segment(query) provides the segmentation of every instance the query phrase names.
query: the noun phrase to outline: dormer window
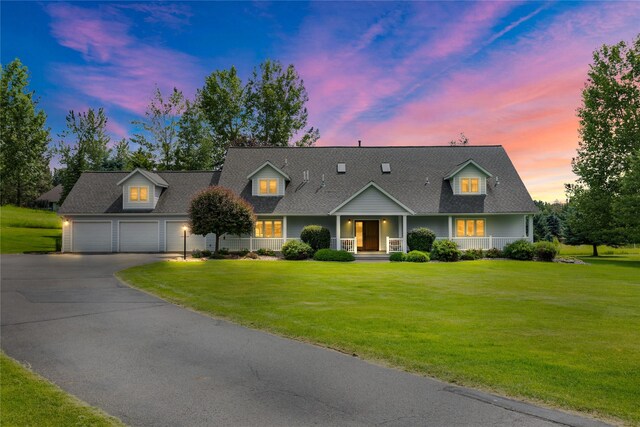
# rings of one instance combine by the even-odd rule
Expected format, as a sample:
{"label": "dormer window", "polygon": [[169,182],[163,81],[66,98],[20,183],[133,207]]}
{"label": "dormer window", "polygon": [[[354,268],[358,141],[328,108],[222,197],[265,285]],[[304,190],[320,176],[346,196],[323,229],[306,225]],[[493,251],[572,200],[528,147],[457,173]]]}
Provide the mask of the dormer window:
{"label": "dormer window", "polygon": [[129,189],[129,202],[147,202],[148,198],[149,186],[130,186]]}
{"label": "dormer window", "polygon": [[460,189],[461,193],[479,193],[479,178],[461,178],[461,184]]}
{"label": "dormer window", "polygon": [[275,195],[279,192],[277,190],[278,184],[278,179],[259,179],[259,195]]}

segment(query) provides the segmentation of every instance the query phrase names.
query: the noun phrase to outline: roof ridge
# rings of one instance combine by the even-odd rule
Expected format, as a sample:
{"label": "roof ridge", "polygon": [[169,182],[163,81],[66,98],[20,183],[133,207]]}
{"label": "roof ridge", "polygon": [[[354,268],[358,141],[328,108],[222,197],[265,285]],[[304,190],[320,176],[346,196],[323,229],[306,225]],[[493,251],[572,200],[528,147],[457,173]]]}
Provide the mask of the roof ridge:
{"label": "roof ridge", "polygon": [[258,149],[326,149],[334,148],[347,149],[375,149],[414,148],[489,148],[500,148],[504,146],[501,144],[489,144],[487,145],[410,145],[397,145],[375,146],[308,146],[304,147],[286,146],[288,147],[280,146],[271,146],[249,147],[229,147],[229,149],[240,149],[244,150],[251,149],[253,150]]}

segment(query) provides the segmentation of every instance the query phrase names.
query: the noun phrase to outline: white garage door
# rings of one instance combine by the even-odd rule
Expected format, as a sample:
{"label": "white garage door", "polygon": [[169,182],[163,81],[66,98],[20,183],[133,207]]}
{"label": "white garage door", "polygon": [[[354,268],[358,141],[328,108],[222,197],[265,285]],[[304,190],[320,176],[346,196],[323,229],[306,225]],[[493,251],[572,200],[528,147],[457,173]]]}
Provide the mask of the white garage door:
{"label": "white garage door", "polygon": [[[166,221],[166,252],[182,252],[184,248],[184,242],[183,227],[188,224],[185,222]],[[195,235],[191,235],[187,232],[187,251],[191,251],[194,249],[205,249],[205,240],[203,236]]]}
{"label": "white garage door", "polygon": [[112,228],[110,220],[101,222],[73,222],[72,229],[72,252],[112,252]]}
{"label": "white garage door", "polygon": [[122,221],[119,224],[119,252],[158,252],[159,248],[158,221],[148,222]]}

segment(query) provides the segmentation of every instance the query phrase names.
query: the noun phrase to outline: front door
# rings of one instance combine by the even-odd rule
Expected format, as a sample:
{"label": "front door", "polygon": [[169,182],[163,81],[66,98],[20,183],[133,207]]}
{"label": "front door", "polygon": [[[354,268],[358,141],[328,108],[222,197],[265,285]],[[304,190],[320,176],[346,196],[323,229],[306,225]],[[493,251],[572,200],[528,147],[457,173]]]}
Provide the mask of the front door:
{"label": "front door", "polygon": [[379,251],[379,222],[376,220],[364,220],[362,221],[355,221],[357,247],[359,251]]}

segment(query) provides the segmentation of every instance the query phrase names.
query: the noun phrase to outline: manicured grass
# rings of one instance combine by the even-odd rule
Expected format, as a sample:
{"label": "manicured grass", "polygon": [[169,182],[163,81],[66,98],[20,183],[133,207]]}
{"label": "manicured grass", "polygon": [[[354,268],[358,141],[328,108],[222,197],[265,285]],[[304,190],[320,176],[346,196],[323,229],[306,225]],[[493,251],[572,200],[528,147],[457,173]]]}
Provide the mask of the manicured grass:
{"label": "manicured grass", "polygon": [[0,253],[47,252],[56,250],[56,239],[61,238],[61,219],[53,212],[49,211],[15,207],[10,205],[0,206]]}
{"label": "manicured grass", "polygon": [[180,263],[164,262],[132,268],[119,273],[120,277],[133,285],[175,302],[250,326],[313,342],[412,371],[435,376],[448,381],[489,389],[505,394],[640,424],[640,255],[600,257],[588,266],[532,262],[482,260],[449,264],[288,262],[232,261],[209,261],[201,263]]}
{"label": "manicured grass", "polygon": [[0,411],[1,425],[7,426],[124,426],[119,420],[106,414],[99,410],[89,406],[23,366],[3,353],[0,353],[1,386],[0,391]]}
{"label": "manicured grass", "polygon": [[[561,244],[559,248],[559,256],[591,256],[593,252],[592,246],[588,245],[571,246],[569,245]],[[636,244],[635,247],[632,245],[615,248],[608,246],[598,246],[598,251],[599,255],[613,255],[636,254],[640,254],[640,244]]]}

